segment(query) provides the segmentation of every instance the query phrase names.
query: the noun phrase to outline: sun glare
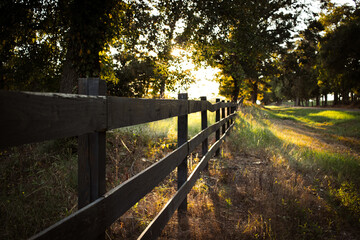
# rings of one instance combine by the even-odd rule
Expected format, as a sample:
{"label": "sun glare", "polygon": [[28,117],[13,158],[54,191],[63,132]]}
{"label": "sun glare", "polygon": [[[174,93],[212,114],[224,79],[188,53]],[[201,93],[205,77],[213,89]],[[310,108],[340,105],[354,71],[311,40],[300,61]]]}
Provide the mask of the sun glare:
{"label": "sun glare", "polygon": [[173,48],[171,52],[171,55],[175,57],[180,57],[184,55],[185,51],[185,50],[178,48]]}
{"label": "sun glare", "polygon": [[[210,100],[214,99],[219,97],[219,83],[215,81],[215,76],[220,70],[216,68],[213,68],[209,66],[205,67],[200,67],[196,68],[195,64],[187,57],[192,55],[191,53],[179,48],[173,48],[170,55],[181,59],[180,64],[181,69],[184,71],[190,70],[194,78],[195,82],[189,86],[187,92],[190,99],[197,99],[202,96],[206,96]],[[176,99],[178,93],[170,92],[166,94],[171,97],[175,97]],[[185,92],[184,90],[180,92]]]}

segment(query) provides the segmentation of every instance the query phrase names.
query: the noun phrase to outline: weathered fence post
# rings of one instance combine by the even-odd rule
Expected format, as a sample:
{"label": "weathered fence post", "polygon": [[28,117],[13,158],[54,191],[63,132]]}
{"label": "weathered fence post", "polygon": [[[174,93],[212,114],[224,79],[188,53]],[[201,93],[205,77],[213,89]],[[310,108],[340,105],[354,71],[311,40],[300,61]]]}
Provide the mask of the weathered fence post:
{"label": "weathered fence post", "polygon": [[[216,123],[220,121],[220,109],[219,109],[217,110],[216,111],[216,117],[215,121]],[[216,140],[217,142],[220,138],[220,127],[217,131],[216,129]],[[220,154],[220,149],[219,147],[216,151],[215,156],[219,156]],[[219,103],[220,101],[220,100],[218,97],[216,100],[216,103]]]}
{"label": "weathered fence post", "polygon": [[[179,116],[178,117],[178,147],[179,147],[187,141],[188,133],[188,114],[185,115]],[[177,169],[177,173],[178,189],[182,186],[187,179],[187,157],[185,157],[180,165],[179,165]],[[179,211],[186,212],[187,208],[187,197],[185,197],[184,201],[181,203],[178,209]],[[188,97],[187,93],[181,93],[177,96],[179,100],[186,100],[189,98]]]}
{"label": "weathered fence post", "polygon": [[[221,118],[224,119],[225,117],[225,107],[221,108],[221,116],[222,114]],[[222,126],[222,135],[225,134],[226,128],[226,122],[224,122],[224,124]],[[225,100],[222,100],[222,103],[225,103]]]}
{"label": "weathered fence post", "polygon": [[[82,208],[102,196],[106,192],[105,173],[106,145],[106,131],[85,134],[78,137],[78,209]],[[79,90],[79,94],[90,95],[94,96],[101,95],[106,95],[106,82],[97,78],[80,78],[78,84]]]}
{"label": "weathered fence post", "polygon": [[[230,114],[230,108],[228,105],[227,110],[227,118]],[[227,123],[227,130],[230,126],[230,121],[228,118]],[[229,99],[227,102],[228,103],[230,103]]]}
{"label": "weathered fence post", "polygon": [[[201,129],[203,130],[207,128],[208,127],[207,114],[207,109],[201,111]],[[205,155],[208,151],[208,138],[206,138],[202,143],[202,156],[206,156]],[[204,97],[200,97],[201,101],[205,101],[207,100],[206,96],[202,96]],[[204,169],[206,171],[208,171],[208,165],[207,163]]]}

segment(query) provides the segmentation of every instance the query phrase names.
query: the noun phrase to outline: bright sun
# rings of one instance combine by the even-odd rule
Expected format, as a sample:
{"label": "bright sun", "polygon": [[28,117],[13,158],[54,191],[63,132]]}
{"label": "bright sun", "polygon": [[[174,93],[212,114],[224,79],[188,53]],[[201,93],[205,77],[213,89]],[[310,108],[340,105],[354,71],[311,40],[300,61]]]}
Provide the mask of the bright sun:
{"label": "bright sun", "polygon": [[[180,66],[182,70],[187,71],[185,70],[190,70],[195,79],[195,83],[191,84],[187,91],[190,99],[198,99],[202,96],[206,96],[210,100],[219,97],[219,83],[215,81],[215,76],[220,70],[216,68],[209,67],[201,67],[195,70],[195,66],[192,60],[188,59],[187,56],[191,56],[191,53],[179,48],[172,48],[171,55],[175,57],[180,58],[181,60]],[[173,97],[177,97],[177,93],[170,92],[166,95]]]}
{"label": "bright sun", "polygon": [[171,52],[171,55],[175,57],[180,57],[185,54],[185,50],[183,50],[179,48],[173,48]]}

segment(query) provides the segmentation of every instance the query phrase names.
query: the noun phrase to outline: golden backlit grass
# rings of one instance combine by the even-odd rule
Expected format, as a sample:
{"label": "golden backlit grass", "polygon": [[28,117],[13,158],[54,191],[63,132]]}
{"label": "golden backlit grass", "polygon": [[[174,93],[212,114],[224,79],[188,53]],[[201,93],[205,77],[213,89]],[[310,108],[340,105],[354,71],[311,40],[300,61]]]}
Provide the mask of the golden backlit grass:
{"label": "golden backlit grass", "polygon": [[[176,213],[165,228],[160,239],[345,239],[356,239],[359,227],[359,191],[359,162],[358,151],[353,146],[359,143],[354,132],[350,134],[340,128],[350,123],[356,131],[357,125],[353,121],[358,119],[357,115],[353,118],[346,115],[342,117],[334,117],[332,123],[316,122],[319,117],[330,117],[334,114],[309,111],[316,116],[309,116],[308,120],[299,121],[298,118],[304,118],[307,112],[294,109],[286,109],[286,118],[282,119],[267,110],[254,107],[242,108],[233,131],[221,151],[221,158],[211,160],[209,164],[209,172],[204,172],[188,196],[188,212],[180,221]],[[108,232],[113,239],[124,238],[135,239],[166,202],[174,193],[176,177],[174,173],[112,227],[117,230]],[[189,159],[189,168],[194,169],[200,157],[196,153]],[[166,138],[171,139],[167,133]]]}
{"label": "golden backlit grass", "polygon": [[[271,164],[276,168],[286,168],[288,173],[294,172],[303,176],[307,183],[307,190],[319,197],[329,211],[336,215],[333,222],[340,227],[335,231],[341,231],[340,224],[356,226],[352,231],[359,227],[360,221],[360,204],[359,200],[360,172],[359,142],[360,130],[360,114],[355,112],[336,110],[303,109],[293,108],[278,108],[265,109],[251,106],[243,109],[238,120],[237,134],[232,135],[236,151],[254,154],[259,156],[263,155],[270,160]],[[298,229],[302,228],[310,234],[317,229],[310,230],[308,226],[298,224]],[[321,224],[316,227],[323,231],[325,228]],[[342,128],[351,128],[351,133]],[[283,179],[280,183],[285,187]],[[297,199],[303,199],[299,195]]]}

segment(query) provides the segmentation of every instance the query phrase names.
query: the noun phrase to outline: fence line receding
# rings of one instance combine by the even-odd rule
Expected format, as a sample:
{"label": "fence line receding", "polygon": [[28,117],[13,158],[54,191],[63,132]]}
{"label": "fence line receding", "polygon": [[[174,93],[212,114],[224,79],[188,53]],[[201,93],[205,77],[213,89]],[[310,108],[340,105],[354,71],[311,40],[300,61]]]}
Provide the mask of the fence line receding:
{"label": "fence line receding", "polygon": [[[233,126],[237,104],[229,102],[221,102],[217,99],[216,103],[212,104],[202,97],[200,101],[192,100],[187,100],[187,94],[179,94],[179,100],[140,99],[106,96],[106,87],[105,82],[97,78],[79,79],[79,94],[40,93],[0,91],[0,110],[2,114],[0,128],[0,146],[5,147],[60,138],[78,136],[78,200],[79,210],[32,237],[31,239],[97,239],[104,235],[105,229],[108,227],[148,193],[176,168],[178,168],[178,190],[143,232],[138,239],[153,239],[160,235],[162,230],[177,209],[185,212],[187,207],[186,197],[198,178],[201,171],[207,168],[208,162],[211,157],[219,154],[220,146]],[[106,131],[118,128],[165,119],[178,116],[178,148],[165,157],[131,178],[105,193],[105,185]],[[202,120],[201,131],[191,139],[187,141],[187,117],[189,113],[201,112]],[[202,145],[202,157],[196,168],[187,177],[187,157],[198,145]],[[216,123],[207,127],[207,111],[216,112]],[[216,131],[215,143],[209,148],[208,143],[208,136]],[[220,120],[220,111],[222,116]]]}

